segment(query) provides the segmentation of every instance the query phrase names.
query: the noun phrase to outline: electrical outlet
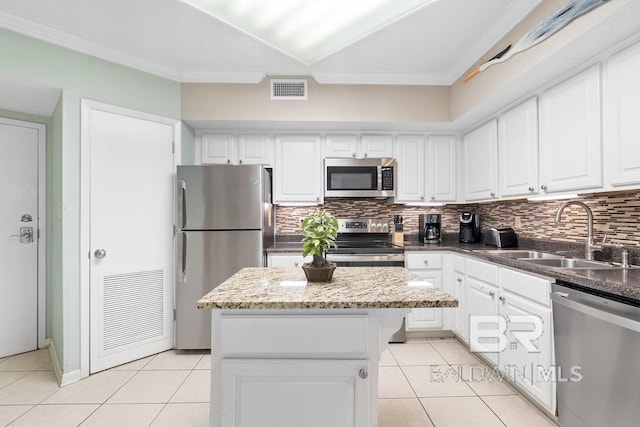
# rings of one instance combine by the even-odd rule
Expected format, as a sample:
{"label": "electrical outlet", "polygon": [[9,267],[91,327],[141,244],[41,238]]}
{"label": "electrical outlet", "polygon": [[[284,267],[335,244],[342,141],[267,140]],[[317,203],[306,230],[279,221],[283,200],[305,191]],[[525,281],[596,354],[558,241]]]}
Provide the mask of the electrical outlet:
{"label": "electrical outlet", "polygon": [[518,229],[522,227],[522,225],[521,218],[519,216],[515,216],[514,219],[514,227]]}

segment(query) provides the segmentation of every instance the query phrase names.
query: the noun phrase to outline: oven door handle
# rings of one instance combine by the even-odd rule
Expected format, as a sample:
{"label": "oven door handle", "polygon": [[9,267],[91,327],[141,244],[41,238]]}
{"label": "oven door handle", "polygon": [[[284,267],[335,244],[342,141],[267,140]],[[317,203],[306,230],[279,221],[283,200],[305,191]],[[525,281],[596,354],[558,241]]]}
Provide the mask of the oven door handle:
{"label": "oven door handle", "polygon": [[346,255],[336,254],[327,254],[326,259],[331,262],[400,262],[404,262],[404,254],[350,254]]}

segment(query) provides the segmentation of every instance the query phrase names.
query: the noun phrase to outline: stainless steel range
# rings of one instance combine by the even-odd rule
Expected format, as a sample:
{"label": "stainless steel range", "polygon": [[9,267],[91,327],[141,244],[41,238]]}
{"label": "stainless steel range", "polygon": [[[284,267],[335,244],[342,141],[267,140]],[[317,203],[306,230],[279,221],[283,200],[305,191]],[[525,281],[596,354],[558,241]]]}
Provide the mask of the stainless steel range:
{"label": "stainless steel range", "polygon": [[327,260],[341,266],[404,266],[404,248],[392,244],[389,224],[387,220],[379,219],[339,219],[339,234],[336,241],[338,248],[329,250],[327,254]]}
{"label": "stainless steel range", "polygon": [[[335,263],[339,266],[347,267],[378,266],[404,266],[404,247],[392,244],[389,224],[387,220],[379,219],[350,219],[339,219],[339,234],[336,241],[338,248],[329,250],[326,257],[328,261]],[[390,339],[389,343],[401,343],[406,342],[405,329],[405,322],[404,318],[401,327]]]}

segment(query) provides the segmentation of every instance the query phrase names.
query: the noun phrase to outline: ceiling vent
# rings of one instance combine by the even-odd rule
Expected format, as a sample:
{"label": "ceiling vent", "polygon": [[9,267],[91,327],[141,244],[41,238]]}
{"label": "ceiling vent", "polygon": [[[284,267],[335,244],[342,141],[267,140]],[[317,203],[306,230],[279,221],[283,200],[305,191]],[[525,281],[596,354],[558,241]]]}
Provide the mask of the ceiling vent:
{"label": "ceiling vent", "polygon": [[271,93],[271,100],[307,100],[307,79],[270,79]]}

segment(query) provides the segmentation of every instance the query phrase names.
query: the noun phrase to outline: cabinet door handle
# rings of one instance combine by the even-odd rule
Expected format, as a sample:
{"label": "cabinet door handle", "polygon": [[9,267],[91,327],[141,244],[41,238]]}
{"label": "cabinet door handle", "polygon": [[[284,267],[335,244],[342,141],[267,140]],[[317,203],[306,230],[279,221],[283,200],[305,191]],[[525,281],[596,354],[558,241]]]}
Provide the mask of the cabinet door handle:
{"label": "cabinet door handle", "polygon": [[425,260],[423,261],[425,265],[428,265],[429,264],[428,260]]}
{"label": "cabinet door handle", "polygon": [[364,153],[364,156],[365,158],[369,156],[368,155],[367,153]]}
{"label": "cabinet door handle", "polygon": [[490,195],[491,197],[495,197],[495,192],[491,192]]}
{"label": "cabinet door handle", "polygon": [[548,187],[547,186],[543,184],[540,188],[545,191],[546,191]]}
{"label": "cabinet door handle", "polygon": [[352,157],[355,158],[356,157],[356,153],[352,153]]}
{"label": "cabinet door handle", "polygon": [[298,262],[294,262],[294,266],[297,267],[299,266],[299,263]]}
{"label": "cabinet door handle", "polygon": [[531,187],[528,187],[528,191],[533,192],[535,191],[533,190],[535,190],[533,186],[529,186]]}
{"label": "cabinet door handle", "polygon": [[504,296],[500,296],[499,299],[500,301],[504,303],[506,299],[505,298]]}
{"label": "cabinet door handle", "polygon": [[239,164],[243,164],[243,160],[239,160]]}
{"label": "cabinet door handle", "polygon": [[227,164],[230,164],[231,163],[230,159],[227,159]]}
{"label": "cabinet door handle", "polygon": [[462,278],[458,277],[457,280],[458,283],[461,283],[462,282]]}
{"label": "cabinet door handle", "polygon": [[359,374],[358,374],[361,379],[366,379],[368,377],[368,373],[367,369],[363,368],[362,367],[359,371]]}
{"label": "cabinet door handle", "polygon": [[490,294],[488,295],[492,297],[495,296],[495,292],[493,291],[491,291],[487,294]]}

